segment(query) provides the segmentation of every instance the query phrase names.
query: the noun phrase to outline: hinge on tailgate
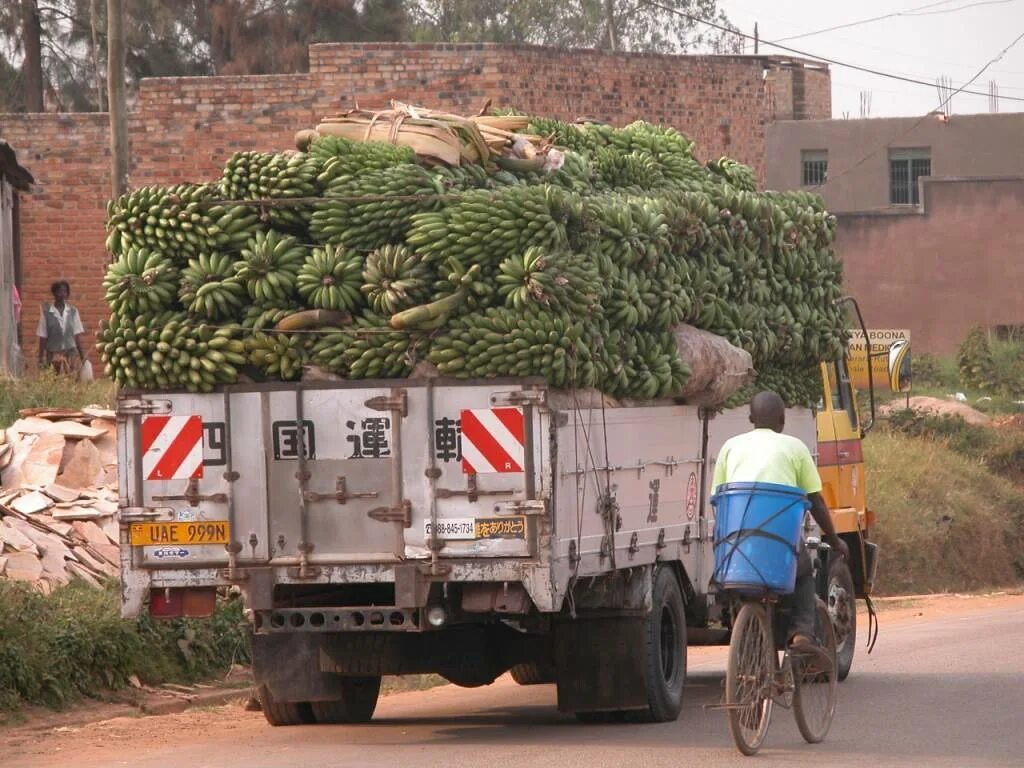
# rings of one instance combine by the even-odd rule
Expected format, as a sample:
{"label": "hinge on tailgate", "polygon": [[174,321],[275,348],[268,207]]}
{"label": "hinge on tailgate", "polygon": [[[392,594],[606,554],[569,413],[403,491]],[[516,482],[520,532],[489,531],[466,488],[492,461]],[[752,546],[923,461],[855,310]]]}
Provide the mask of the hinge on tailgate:
{"label": "hinge on tailgate", "polygon": [[390,397],[382,396],[374,397],[364,402],[365,407],[378,411],[387,412],[397,412],[403,417],[408,416],[408,398],[405,390],[398,390],[397,393]]}
{"label": "hinge on tailgate", "polygon": [[492,393],[490,397],[490,404],[493,406],[518,407],[530,405],[542,406],[546,405],[546,390],[517,390],[515,391],[501,391]]}
{"label": "hinge on tailgate", "polygon": [[398,507],[378,507],[371,510],[367,513],[367,516],[379,522],[391,523],[400,522],[407,528],[411,526],[411,502],[404,499]]}
{"label": "hinge on tailgate", "polygon": [[126,398],[118,401],[116,407],[116,416],[125,416],[155,414],[164,414],[169,413],[172,409],[172,405],[171,400],[138,398]]}

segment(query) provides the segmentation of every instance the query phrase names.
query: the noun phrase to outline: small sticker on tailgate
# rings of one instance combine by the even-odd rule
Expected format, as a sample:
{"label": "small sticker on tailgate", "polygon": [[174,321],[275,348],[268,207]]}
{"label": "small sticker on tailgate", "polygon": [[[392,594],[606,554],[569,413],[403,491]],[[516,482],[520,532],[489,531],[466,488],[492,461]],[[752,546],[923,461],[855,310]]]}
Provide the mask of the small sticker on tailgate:
{"label": "small sticker on tailgate", "polygon": [[[525,539],[527,527],[526,516],[515,516],[513,517],[479,518],[446,518],[437,520],[438,538],[446,540],[510,539]],[[424,525],[425,537],[429,538],[432,534],[431,520],[425,520]]]}

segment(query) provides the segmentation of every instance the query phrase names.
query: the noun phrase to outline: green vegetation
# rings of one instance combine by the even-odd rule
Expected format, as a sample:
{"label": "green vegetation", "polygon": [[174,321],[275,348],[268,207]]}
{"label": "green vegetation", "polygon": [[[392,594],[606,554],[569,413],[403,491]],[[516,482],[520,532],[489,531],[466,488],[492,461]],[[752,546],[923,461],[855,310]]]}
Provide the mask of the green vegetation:
{"label": "green vegetation", "polygon": [[113,585],[101,590],[74,583],[45,596],[23,584],[0,581],[0,724],[25,705],[63,706],[101,690],[125,687],[133,674],[144,684],[187,683],[205,679],[227,670],[231,664],[249,662],[249,643],[239,600],[221,601],[212,619],[152,622],[147,616],[130,622],[119,617],[119,590]]}
{"label": "green vegetation", "polygon": [[[864,442],[869,473],[869,505],[879,516],[873,534],[880,547],[880,591],[889,594],[970,590],[1009,584],[1024,577],[1024,491],[974,456],[999,456],[1001,450],[990,447],[970,429],[959,430],[951,423],[920,426],[918,434],[883,429]],[[950,429],[950,435],[938,435],[940,429]]]}
{"label": "green vegetation", "polygon": [[16,378],[0,375],[0,429],[8,426],[16,420],[20,409],[36,407],[65,407],[76,408],[92,404],[108,406],[113,403],[113,387],[111,382],[107,380],[80,382],[75,379],[64,376],[58,376],[51,372],[44,372],[32,377]]}

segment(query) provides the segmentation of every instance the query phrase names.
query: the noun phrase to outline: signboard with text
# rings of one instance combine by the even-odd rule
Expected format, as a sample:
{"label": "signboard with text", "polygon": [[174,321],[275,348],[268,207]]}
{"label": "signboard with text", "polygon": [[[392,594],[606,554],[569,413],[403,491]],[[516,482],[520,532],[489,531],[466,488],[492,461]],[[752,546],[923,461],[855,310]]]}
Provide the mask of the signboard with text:
{"label": "signboard with text", "polygon": [[[910,385],[910,331],[906,329],[879,329],[867,331],[870,344],[872,372],[875,390],[900,392],[908,390]],[[851,379],[855,387],[860,390],[866,390],[869,384],[867,347],[862,331],[856,330],[851,332],[848,356],[848,366]]]}

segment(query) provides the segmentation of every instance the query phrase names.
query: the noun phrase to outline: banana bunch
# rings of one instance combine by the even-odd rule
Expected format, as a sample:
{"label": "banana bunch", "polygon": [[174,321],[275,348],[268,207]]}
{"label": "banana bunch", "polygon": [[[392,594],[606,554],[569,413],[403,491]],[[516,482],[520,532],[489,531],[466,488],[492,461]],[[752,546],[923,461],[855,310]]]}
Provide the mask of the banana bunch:
{"label": "banana bunch", "polygon": [[321,162],[317,183],[322,188],[327,188],[334,180],[344,176],[356,176],[365,172],[382,170],[397,165],[416,163],[415,152],[409,147],[378,142],[354,142],[339,136],[325,135],[312,142],[308,151],[310,156]]}
{"label": "banana bunch", "polygon": [[247,299],[245,286],[236,277],[235,261],[229,256],[221,253],[203,254],[189,260],[188,265],[181,273],[181,285],[179,295],[182,304],[189,312],[208,320],[222,320],[235,318],[241,315]]}
{"label": "banana bunch", "polygon": [[311,252],[300,269],[296,278],[296,285],[299,293],[307,306],[322,309],[351,311],[364,304],[364,298],[360,290],[364,263],[362,255],[337,247],[326,245]]}
{"label": "banana bunch", "polygon": [[293,306],[297,276],[305,261],[307,251],[294,237],[271,231],[259,233],[245,245],[240,254],[241,258],[235,264],[237,280],[244,284],[250,298],[265,308],[273,307],[284,308]]}
{"label": "banana bunch", "polygon": [[105,364],[105,374],[121,386],[142,389],[165,389],[182,387],[194,392],[210,392],[216,385],[235,383],[238,375],[237,367],[245,363],[244,344],[238,337],[238,327],[232,326],[215,328],[208,325],[193,325],[183,313],[162,312],[131,317],[116,314],[100,324],[97,347]]}
{"label": "banana bunch", "polygon": [[388,316],[427,300],[429,296],[432,271],[422,260],[420,256],[403,245],[386,245],[369,254],[362,274],[363,284],[361,289],[374,313]]}
{"label": "banana bunch", "polygon": [[481,312],[468,314],[453,319],[439,336],[434,339],[428,358],[442,374],[461,378],[511,376],[542,376],[553,386],[563,387],[573,383],[570,375],[576,368],[573,359],[580,357],[584,328],[582,322],[543,311],[518,312],[503,308],[491,308]]}
{"label": "banana bunch", "polygon": [[408,376],[420,358],[427,344],[426,335],[419,333],[409,333],[391,330],[383,316],[367,313],[348,328],[328,330],[313,347],[312,359],[320,366],[333,373],[352,379],[375,378],[395,378]]}
{"label": "banana bunch", "polygon": [[353,250],[372,251],[384,245],[401,243],[410,225],[411,219],[416,213],[434,209],[439,205],[439,195],[445,192],[440,174],[434,174],[418,165],[404,164],[350,176],[340,176],[329,183],[324,194],[324,202],[317,204],[310,222],[310,232],[316,241],[323,244],[340,245]]}
{"label": "banana bunch", "polygon": [[531,246],[521,255],[508,257],[499,264],[496,280],[498,296],[503,298],[505,306],[514,309],[523,309],[532,304],[538,305],[556,312],[586,316],[594,310],[600,298],[601,283],[596,264],[583,256],[562,253],[550,254],[542,248]]}
{"label": "banana bunch", "polygon": [[312,342],[308,334],[272,332],[256,332],[246,336],[244,341],[247,360],[269,378],[291,381],[301,377],[304,365],[308,362]]}
{"label": "banana bunch", "polygon": [[623,153],[607,147],[602,147],[595,152],[593,158],[594,169],[601,185],[613,190],[628,189],[639,191],[656,189],[664,182],[659,164],[649,153],[641,152]]}
{"label": "banana bunch", "polygon": [[103,282],[107,302],[114,314],[133,315],[157,312],[171,308],[176,299],[179,274],[168,257],[142,248],[130,248],[110,265]]}
{"label": "banana bunch", "polygon": [[[283,200],[314,197],[319,193],[317,178],[320,168],[318,161],[306,154],[294,152],[273,153],[255,152],[238,152],[229,159],[221,179],[221,190],[227,200]],[[297,205],[293,206],[272,206],[267,208],[266,215],[270,225],[286,229],[303,229],[306,225],[309,206]]]}
{"label": "banana bunch", "polygon": [[710,171],[723,179],[730,185],[737,189],[752,192],[756,192],[756,179],[752,168],[727,157],[723,157],[716,161],[710,161],[707,166]]}
{"label": "banana bunch", "polygon": [[690,371],[680,359],[674,336],[668,331],[661,332],[623,333],[617,345],[618,351],[613,375],[601,388],[616,397],[628,397],[647,400],[668,397],[682,389],[689,377]]}
{"label": "banana bunch", "polygon": [[260,331],[272,329],[283,319],[301,310],[298,303],[290,307],[284,308],[273,307],[267,308],[260,305],[250,305],[244,315],[241,323],[242,327],[248,331]]}
{"label": "banana bunch", "polygon": [[820,365],[815,364],[808,366],[775,366],[759,371],[754,382],[736,393],[725,402],[724,408],[735,408],[747,404],[758,391],[769,390],[774,391],[782,397],[788,407],[816,408],[819,404],[822,396],[822,385]]}
{"label": "banana bunch", "polygon": [[588,227],[584,237],[587,244],[586,250],[601,262],[603,271],[609,271],[609,265],[648,268],[656,264],[663,255],[671,251],[673,240],[664,203],[655,198],[622,195],[617,192],[590,197],[585,204],[585,215]]}
{"label": "banana bunch", "polygon": [[107,204],[107,250],[114,255],[122,255],[132,248],[154,251],[179,259],[198,253],[217,241],[219,232],[210,209],[210,201],[216,200],[218,193],[215,185],[180,184],[172,187],[147,186],[132,191]]}
{"label": "banana bunch", "polygon": [[415,215],[406,242],[432,264],[453,256],[467,264],[482,264],[485,277],[490,276],[504,258],[522,253],[532,245],[561,251],[568,246],[567,224],[576,213],[578,198],[557,187],[547,185],[538,187],[519,185],[492,191],[469,192],[440,211]]}

